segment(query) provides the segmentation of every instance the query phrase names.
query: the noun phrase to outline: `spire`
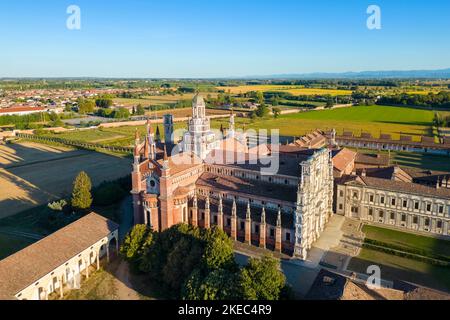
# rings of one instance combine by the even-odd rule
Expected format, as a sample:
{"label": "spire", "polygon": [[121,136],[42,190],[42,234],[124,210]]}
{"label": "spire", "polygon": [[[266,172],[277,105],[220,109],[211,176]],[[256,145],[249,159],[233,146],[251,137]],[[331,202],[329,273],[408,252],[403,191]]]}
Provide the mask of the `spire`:
{"label": "spire", "polygon": [[231,110],[229,124],[229,134],[232,138],[234,136],[235,128],[235,121],[234,112],[232,108]]}
{"label": "spire", "polygon": [[140,138],[139,133],[137,127],[135,130],[135,145],[138,145],[140,140]]}
{"label": "spire", "polygon": [[155,137],[156,141],[161,141],[160,130],[158,125],[156,129],[156,133]]}
{"label": "spire", "polygon": [[144,157],[148,157],[149,159],[151,158],[150,151],[151,146],[149,144],[149,139],[145,139],[144,150]]}
{"label": "spire", "polygon": [[232,211],[232,215],[234,218],[237,214],[236,200],[234,199],[233,200]]}
{"label": "spire", "polygon": [[218,212],[219,214],[223,214],[223,203],[221,194],[219,194],[219,199]]}
{"label": "spire", "polygon": [[261,216],[261,224],[265,224],[266,222],[266,215],[265,206],[263,206]]}
{"label": "spire", "polygon": [[208,210],[210,209],[210,200],[209,193],[206,198],[205,209]]}
{"label": "spire", "polygon": [[195,191],[193,199],[193,208],[197,208],[198,204],[197,198],[197,194]]}
{"label": "spire", "polygon": [[169,168],[169,158],[168,160],[166,145],[164,145],[164,151],[163,166],[163,170],[168,170]]}
{"label": "spire", "polygon": [[163,157],[164,162],[167,162],[168,160],[167,149],[165,144],[164,146],[164,159]]}
{"label": "spire", "polygon": [[281,208],[279,208],[277,217],[277,221],[276,223],[277,227],[281,227]]}

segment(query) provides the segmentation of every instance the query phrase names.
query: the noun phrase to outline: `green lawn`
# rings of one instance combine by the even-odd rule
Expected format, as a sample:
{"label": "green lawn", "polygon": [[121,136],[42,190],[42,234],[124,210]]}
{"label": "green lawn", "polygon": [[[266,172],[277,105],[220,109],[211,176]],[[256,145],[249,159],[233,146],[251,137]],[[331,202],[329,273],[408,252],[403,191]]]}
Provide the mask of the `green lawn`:
{"label": "green lawn", "polygon": [[[366,248],[363,248],[359,256],[352,259],[347,269],[362,273],[366,273],[367,267],[371,265],[380,265],[383,279],[392,280],[403,280],[442,290],[450,291],[450,267],[435,266],[431,264],[378,251]],[[399,231],[380,227],[365,225],[363,229],[367,239],[371,239],[379,241],[409,250],[413,249],[417,249],[425,251],[435,255],[450,256],[450,241],[443,240]]]}
{"label": "green lawn", "polygon": [[[255,129],[278,129],[281,135],[298,136],[308,133],[316,129],[328,129],[335,128],[339,133],[345,130],[350,130],[356,133],[369,132],[376,136],[381,133],[388,133],[398,139],[401,134],[409,134],[418,139],[420,135],[432,134],[432,126],[433,112],[429,111],[411,108],[375,106],[357,107],[330,110],[305,112],[283,115],[277,119],[271,118],[261,119],[237,118],[236,123],[239,128],[245,127]],[[54,135],[63,138],[116,145],[132,145],[135,127],[121,127],[119,128],[107,128],[99,130],[78,131]],[[220,128],[221,123],[226,129],[228,126],[228,119],[212,120],[212,128]],[[185,123],[176,123],[175,129],[187,127]],[[145,125],[138,127],[140,134],[145,135]],[[161,136],[163,136],[163,126],[159,125]]]}
{"label": "green lawn", "polygon": [[357,107],[334,109],[332,110],[314,111],[296,114],[290,114],[281,117],[285,119],[320,120],[333,120],[357,122],[393,123],[396,124],[421,125],[428,125],[432,122],[434,114],[433,111],[411,108],[384,106],[357,106]]}
{"label": "green lawn", "polygon": [[368,225],[364,225],[363,231],[368,239],[372,239],[404,248],[405,250],[412,249],[418,249],[439,255],[448,256],[450,257],[450,241],[408,233],[390,229]]}
{"label": "green lawn", "polygon": [[450,268],[441,267],[410,259],[399,257],[381,252],[364,248],[358,257],[352,258],[352,259],[347,269],[361,273],[366,273],[368,265],[380,265],[382,278],[388,280],[402,280],[437,289],[450,292]]}
{"label": "green lawn", "polygon": [[[113,275],[103,269],[101,269],[92,273],[88,280],[84,279],[79,290],[72,290],[67,293],[64,297],[65,300],[118,300],[117,290],[114,284],[115,279]],[[56,299],[60,298],[55,296],[55,300]]]}
{"label": "green lawn", "polygon": [[260,129],[260,128],[271,129],[279,129],[281,135],[298,136],[303,135],[317,129],[322,129],[324,130],[334,128],[340,133],[344,131],[352,131],[356,134],[363,132],[368,132],[377,137],[382,133],[391,134],[394,139],[399,139],[401,134],[413,135],[414,139],[419,139],[419,136],[432,134],[432,121],[434,113],[430,111],[412,108],[393,107],[385,106],[362,106],[330,110],[301,112],[292,114],[282,115],[277,119],[272,118],[251,120],[249,119],[237,119],[237,124],[240,128],[245,123],[247,128]]}

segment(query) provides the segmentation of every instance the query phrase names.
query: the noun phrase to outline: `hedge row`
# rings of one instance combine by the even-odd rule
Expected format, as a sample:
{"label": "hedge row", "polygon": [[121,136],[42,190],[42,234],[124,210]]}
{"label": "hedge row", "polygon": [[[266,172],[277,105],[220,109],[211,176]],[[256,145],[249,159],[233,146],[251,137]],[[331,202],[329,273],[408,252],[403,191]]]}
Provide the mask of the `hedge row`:
{"label": "hedge row", "polygon": [[427,257],[414,254],[389,248],[379,246],[367,243],[363,243],[363,248],[365,248],[397,256],[414,260],[431,264],[437,266],[446,267],[446,268],[450,267],[450,263],[440,260],[434,259]]}
{"label": "hedge row", "polygon": [[398,245],[387,243],[380,241],[366,238],[363,242],[377,246],[388,248],[399,251],[401,251],[413,254],[422,256],[427,257],[431,259],[439,260],[443,261],[450,262],[450,256],[435,254],[427,250],[416,249],[412,248],[408,248]]}

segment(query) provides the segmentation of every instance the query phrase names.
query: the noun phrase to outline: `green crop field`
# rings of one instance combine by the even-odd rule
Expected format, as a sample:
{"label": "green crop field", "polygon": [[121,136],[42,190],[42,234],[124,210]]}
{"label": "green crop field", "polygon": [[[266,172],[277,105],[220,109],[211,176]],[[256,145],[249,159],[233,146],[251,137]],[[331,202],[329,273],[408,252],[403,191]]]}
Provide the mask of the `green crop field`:
{"label": "green crop field", "polygon": [[334,128],[340,133],[345,130],[350,130],[357,134],[363,131],[368,132],[377,137],[382,133],[391,134],[395,140],[402,134],[412,135],[416,140],[422,135],[430,135],[432,132],[432,121],[435,114],[431,111],[409,108],[382,106],[364,106],[362,107],[356,107],[317,111],[302,112],[291,114],[283,115],[276,119],[258,119],[254,120],[246,119],[238,119],[238,123],[241,127],[245,122],[247,128],[260,129],[279,129],[281,135],[299,136],[310,132],[316,129],[329,129]]}

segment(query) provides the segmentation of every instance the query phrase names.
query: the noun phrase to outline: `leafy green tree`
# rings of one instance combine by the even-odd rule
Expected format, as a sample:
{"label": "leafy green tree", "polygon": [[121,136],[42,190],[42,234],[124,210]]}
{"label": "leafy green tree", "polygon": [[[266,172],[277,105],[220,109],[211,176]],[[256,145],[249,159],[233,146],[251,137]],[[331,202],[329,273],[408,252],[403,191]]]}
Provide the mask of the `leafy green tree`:
{"label": "leafy green tree", "polygon": [[113,100],[107,97],[101,97],[103,98],[96,99],[95,102],[96,106],[100,108],[108,108],[112,106],[113,104]]}
{"label": "leafy green tree", "polygon": [[154,235],[152,231],[148,226],[141,224],[134,226],[129,232],[126,236],[120,250],[121,255],[128,261],[136,266],[138,261],[142,256],[143,252],[153,243],[154,239]]}
{"label": "leafy green tree", "polygon": [[272,106],[278,106],[279,104],[279,100],[278,96],[274,95],[271,99],[271,102]]}
{"label": "leafy green tree", "polygon": [[80,98],[77,103],[78,105],[78,112],[81,114],[91,113],[94,111],[95,107],[95,102],[92,100],[88,99],[84,99]]}
{"label": "leafy green tree", "polygon": [[248,264],[241,270],[240,279],[240,283],[241,285],[243,298],[247,300],[279,300],[282,292],[286,286],[285,277],[279,269],[279,263],[275,258],[266,255],[261,258],[250,258]]}
{"label": "leafy green tree", "polygon": [[269,114],[270,110],[269,109],[265,104],[260,104],[255,112],[256,116],[260,117],[261,118],[265,117]]}
{"label": "leafy green tree", "polygon": [[256,102],[259,104],[264,104],[264,96],[263,92],[259,91],[257,92],[256,93]]}
{"label": "leafy green tree", "polygon": [[239,276],[233,272],[225,269],[216,269],[210,272],[204,279],[203,276],[199,269],[196,269],[188,279],[183,289],[182,298],[188,300],[236,300],[240,299],[239,280]]}
{"label": "leafy green tree", "polygon": [[115,120],[116,119],[128,119],[130,117],[130,113],[129,110],[123,107],[117,109],[113,112]]}
{"label": "leafy green tree", "polygon": [[88,175],[82,170],[75,179],[73,185],[73,189],[72,193],[71,204],[74,209],[84,210],[90,208],[93,200],[92,199],[91,190],[92,186],[91,181]]}
{"label": "leafy green tree", "polygon": [[325,108],[329,109],[333,108],[334,104],[332,98],[328,98],[327,102],[326,103]]}
{"label": "leafy green tree", "polygon": [[281,113],[281,109],[277,107],[275,108],[272,109],[272,110],[274,117],[274,118],[278,118],[279,117]]}
{"label": "leafy green tree", "polygon": [[145,111],[144,107],[140,104],[136,107],[135,114],[138,115],[145,115]]}
{"label": "leafy green tree", "polygon": [[206,230],[204,237],[206,244],[202,258],[202,262],[203,262],[206,269],[211,270],[221,268],[227,269],[232,268],[235,266],[234,254],[232,241],[228,235],[222,230],[218,228],[212,228]]}

